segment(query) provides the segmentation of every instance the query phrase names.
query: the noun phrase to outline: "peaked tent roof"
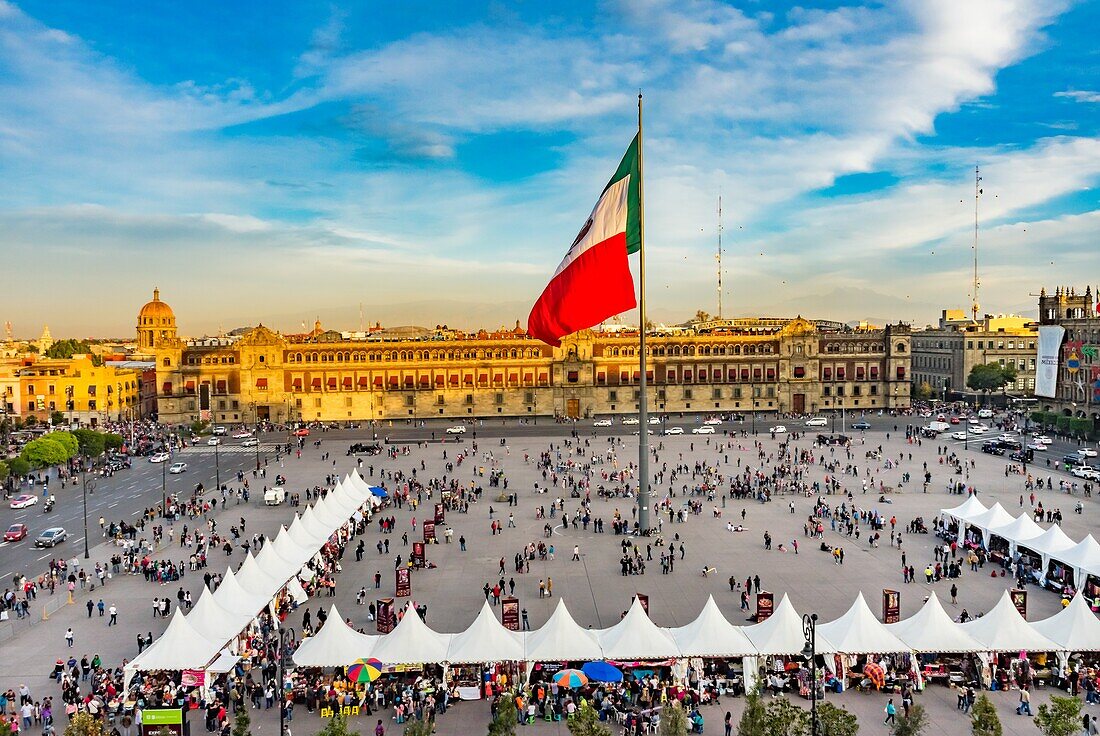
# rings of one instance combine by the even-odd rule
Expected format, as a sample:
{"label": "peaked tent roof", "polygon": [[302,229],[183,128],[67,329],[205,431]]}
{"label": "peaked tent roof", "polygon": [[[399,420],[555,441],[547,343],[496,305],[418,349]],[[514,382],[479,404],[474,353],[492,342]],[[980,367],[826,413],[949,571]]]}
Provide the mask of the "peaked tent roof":
{"label": "peaked tent roof", "polygon": [[979,641],[985,651],[1056,651],[1062,648],[1038,632],[1020,614],[1012,602],[1008,591],[1005,591],[998,603],[984,616],[958,625],[967,633]]}
{"label": "peaked tent roof", "polygon": [[993,528],[1007,525],[1016,520],[1009,514],[1004,509],[998,501],[986,511],[969,517],[965,522],[987,532]]}
{"label": "peaked tent roof", "polygon": [[598,631],[597,635],[606,658],[618,660],[666,658],[679,656],[679,650],[668,630],[658,627],[649,617],[636,597],[625,617],[615,625]]}
{"label": "peaked tent roof", "polygon": [[387,664],[412,664],[445,662],[451,635],[437,632],[429,628],[414,610],[410,607],[397,626],[388,634],[380,638],[371,655]]}
{"label": "peaked tent roof", "polygon": [[187,621],[204,637],[217,642],[228,642],[245,628],[254,616],[246,613],[231,611],[216,601],[215,594],[205,587],[193,608],[187,615]]}
{"label": "peaked tent roof", "polygon": [[1051,617],[1031,624],[1034,630],[1058,644],[1060,649],[1072,652],[1100,651],[1100,621],[1086,602],[1082,593],[1078,593],[1065,608]]}
{"label": "peaked tent roof", "polygon": [[[761,655],[773,655],[800,656],[805,645],[802,619],[791,604],[788,596],[785,594],[769,618],[762,622],[743,628],[745,634]],[[820,625],[816,634],[816,648],[819,653],[832,653],[837,651],[822,633]]]}
{"label": "peaked tent roof", "polygon": [[[245,590],[267,599],[272,598],[285,583],[287,579],[280,580],[264,569],[249,550],[246,555],[244,560],[237,573],[237,581]],[[287,571],[288,578],[291,571]]]}
{"label": "peaked tent roof", "polygon": [[1030,513],[1022,513],[1014,520],[1004,525],[990,527],[989,532],[1014,543],[1034,538],[1043,534],[1044,530],[1033,521]]}
{"label": "peaked tent roof", "polygon": [[151,646],[135,658],[129,665],[131,669],[142,671],[202,669],[217,656],[221,648],[221,644],[207,639],[191,625],[181,611],[177,608],[166,630]]}
{"label": "peaked tent roof", "polygon": [[697,618],[685,626],[668,629],[683,656],[718,657],[753,656],[757,654],[756,648],[744,633],[742,627],[733,626],[725,617],[711,595]]}
{"label": "peaked tent roof", "polygon": [[321,545],[319,541],[306,546],[295,542],[288,529],[280,526],[280,530],[270,545],[279,557],[289,562],[289,567],[293,569],[299,568],[307,561],[312,558]]}
{"label": "peaked tent roof", "polygon": [[1049,528],[1041,535],[1020,544],[1042,555],[1055,556],[1074,547],[1075,543],[1062,531],[1059,525],[1055,524]]}
{"label": "peaked tent roof", "polygon": [[818,625],[817,629],[840,653],[853,654],[906,652],[911,651],[910,647],[882,624],[869,609],[861,591],[847,612],[836,620]]}
{"label": "peaked tent roof", "polygon": [[557,606],[548,620],[539,629],[525,633],[525,645],[526,659],[530,661],[554,661],[558,660],[583,661],[598,660],[603,658],[603,653],[595,632],[586,629],[577,624],[569,612],[564,599],[559,598]]}
{"label": "peaked tent roof", "polygon": [[900,639],[911,649],[917,652],[942,653],[976,652],[984,650],[982,644],[961,629],[944,610],[934,590],[924,605],[917,613],[899,622],[885,625],[888,630]]}
{"label": "peaked tent roof", "polygon": [[986,512],[988,508],[978,500],[977,496],[971,495],[961,504],[955,507],[948,509],[941,509],[941,513],[959,520],[966,521],[973,517]]}
{"label": "peaked tent roof", "polygon": [[321,536],[313,534],[307,530],[300,516],[295,515],[287,529],[288,535],[293,542],[301,547],[305,547],[319,549],[327,540]]}
{"label": "peaked tent roof", "polygon": [[245,590],[237,580],[232,568],[228,568],[214,594],[215,601],[228,611],[256,616],[268,602],[268,598]]}
{"label": "peaked tent roof", "polygon": [[1083,569],[1094,575],[1100,576],[1100,546],[1090,534],[1072,548],[1055,554],[1058,560],[1072,567]]}
{"label": "peaked tent roof", "polygon": [[523,637],[521,633],[507,629],[498,621],[489,603],[485,601],[480,612],[471,625],[463,632],[452,635],[448,648],[447,661],[455,664],[472,663],[514,661],[523,661],[525,654]]}
{"label": "peaked tent roof", "polygon": [[312,506],[307,506],[300,516],[300,524],[304,530],[306,532],[313,537],[320,538],[326,541],[332,535],[334,528],[327,525],[317,518],[316,514]]}
{"label": "peaked tent roof", "polygon": [[303,640],[293,655],[294,662],[299,666],[347,666],[359,658],[370,658],[380,636],[362,634],[349,627],[335,605],[330,606],[329,614],[325,623],[316,634]]}

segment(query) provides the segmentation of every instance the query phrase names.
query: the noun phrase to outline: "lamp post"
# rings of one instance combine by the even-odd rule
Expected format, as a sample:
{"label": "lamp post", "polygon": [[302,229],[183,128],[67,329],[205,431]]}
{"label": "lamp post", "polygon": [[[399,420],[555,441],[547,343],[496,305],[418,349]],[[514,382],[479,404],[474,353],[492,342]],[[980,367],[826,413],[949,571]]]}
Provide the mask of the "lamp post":
{"label": "lamp post", "polygon": [[161,462],[162,470],[162,500],[161,513],[162,519],[166,514],[166,480],[167,464],[171,461],[172,457],[171,453],[169,453],[169,458]]}
{"label": "lamp post", "polygon": [[87,496],[89,491],[94,492],[95,482],[94,476],[90,482],[86,474],[86,457],[81,454],[81,480],[82,490],[83,512],[84,548],[84,558],[88,560],[90,556],[88,536],[88,525]]}
{"label": "lamp post", "polygon": [[219,450],[220,440],[219,443],[214,445],[215,449],[216,473],[216,491],[220,492],[220,471],[219,454]]}
{"label": "lamp post", "polygon": [[819,736],[819,725],[817,711],[816,637],[816,622],[819,616],[815,613],[803,615],[803,631],[806,643],[802,653],[804,659],[808,662],[810,670],[811,729],[811,736]]}
{"label": "lamp post", "polygon": [[287,639],[294,640],[294,630],[289,628],[278,628],[276,635],[277,657],[279,682],[278,687],[278,695],[280,703],[279,720],[279,736],[285,736],[287,732],[285,719],[286,713],[285,664],[286,650],[289,645]]}

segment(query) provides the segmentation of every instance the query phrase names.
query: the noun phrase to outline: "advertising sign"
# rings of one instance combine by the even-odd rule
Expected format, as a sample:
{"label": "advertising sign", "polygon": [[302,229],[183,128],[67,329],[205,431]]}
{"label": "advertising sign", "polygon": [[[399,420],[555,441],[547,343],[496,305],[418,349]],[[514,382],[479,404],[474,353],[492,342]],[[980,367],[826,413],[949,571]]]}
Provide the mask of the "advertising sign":
{"label": "advertising sign", "polygon": [[392,598],[383,598],[376,601],[376,630],[382,634],[389,633],[394,627],[393,619],[394,609],[394,602]]}
{"label": "advertising sign", "polygon": [[150,708],[142,711],[142,719],[141,732],[142,736],[154,736],[164,730],[168,731],[179,736],[183,736],[184,730],[183,713],[180,708]]}
{"label": "advertising sign", "polygon": [[882,608],[882,619],[884,624],[897,623],[900,619],[900,592],[895,590],[883,589]]}
{"label": "advertising sign", "polygon": [[520,631],[520,606],[519,599],[515,597],[506,597],[502,599],[501,612],[502,625],[509,630],[516,631]]}
{"label": "advertising sign", "polygon": [[185,687],[199,687],[205,685],[205,676],[206,674],[204,670],[183,670],[181,674],[181,684]]}
{"label": "advertising sign", "polygon": [[648,616],[650,614],[649,603],[649,596],[646,594],[636,593],[636,597],[644,610]]}
{"label": "advertising sign", "polygon": [[396,571],[395,593],[396,597],[407,597],[411,595],[411,585],[410,572],[407,567],[400,567]]}
{"label": "advertising sign", "polygon": [[430,519],[423,521],[423,538],[425,542],[431,542],[435,540],[435,521]]}
{"label": "advertising sign", "polygon": [[412,543],[412,547],[411,560],[415,569],[422,569],[425,564],[425,551],[424,542],[417,541]]}
{"label": "advertising sign", "polygon": [[1060,347],[1065,334],[1065,329],[1057,325],[1043,325],[1038,328],[1038,345],[1037,350],[1035,396],[1054,398],[1056,393]]}
{"label": "advertising sign", "polygon": [[1027,591],[1023,589],[1012,589],[1010,592],[1010,597],[1014,605],[1022,617],[1026,619],[1027,613]]}
{"label": "advertising sign", "polygon": [[766,620],[772,615],[774,607],[774,595],[770,592],[762,591],[757,594],[756,607],[756,622],[761,622]]}
{"label": "advertising sign", "polygon": [[434,511],[434,520],[436,524],[440,524],[444,523],[445,517],[445,508],[444,504],[440,502],[435,504]]}

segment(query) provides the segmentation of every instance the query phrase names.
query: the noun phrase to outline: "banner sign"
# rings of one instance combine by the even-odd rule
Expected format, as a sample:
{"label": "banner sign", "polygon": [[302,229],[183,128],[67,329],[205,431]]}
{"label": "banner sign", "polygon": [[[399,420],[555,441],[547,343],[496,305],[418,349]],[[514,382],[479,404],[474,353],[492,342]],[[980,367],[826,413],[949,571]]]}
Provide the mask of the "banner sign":
{"label": "banner sign", "polygon": [[502,625],[509,630],[516,631],[520,631],[520,606],[519,599],[515,597],[506,597],[502,599],[501,612]]}
{"label": "banner sign", "polygon": [[391,632],[394,627],[393,619],[394,609],[392,598],[383,598],[376,601],[376,629],[379,633],[383,634]]}
{"label": "banner sign", "polygon": [[445,507],[443,503],[436,503],[434,509],[434,520],[436,524],[442,524],[445,519]]}
{"label": "banner sign", "polygon": [[1035,396],[1054,398],[1056,394],[1059,357],[1061,344],[1065,334],[1065,329],[1057,325],[1043,325],[1038,328],[1038,333]]}
{"label": "banner sign", "polygon": [[429,519],[424,521],[422,525],[423,531],[423,538],[425,542],[430,542],[435,540],[435,521]]}
{"label": "banner sign", "polygon": [[400,567],[396,571],[395,593],[396,597],[407,597],[411,595],[411,585],[410,572],[407,567]]}
{"label": "banner sign", "polygon": [[1026,619],[1027,609],[1027,591],[1023,589],[1012,589],[1010,592],[1010,597],[1014,605],[1022,617]]}
{"label": "banner sign", "polygon": [[183,736],[184,730],[183,711],[179,708],[150,708],[142,711],[142,717],[141,732],[142,736],[155,736],[165,730],[179,736]]}
{"label": "banner sign", "polygon": [[884,624],[896,623],[900,621],[900,592],[896,590],[883,589],[882,608],[882,619]]}
{"label": "banner sign", "polygon": [[647,616],[650,615],[649,600],[649,596],[646,594],[636,593],[636,597],[641,605]]}
{"label": "banner sign", "polygon": [[756,623],[766,621],[773,613],[773,608],[774,598],[772,592],[763,591],[757,594],[756,607]]}
{"label": "banner sign", "polygon": [[411,560],[415,569],[422,569],[425,565],[425,551],[424,542],[417,541],[412,543],[412,547]]}
{"label": "banner sign", "polygon": [[181,684],[185,687],[202,687],[205,683],[205,676],[206,674],[204,670],[183,670],[181,674]]}

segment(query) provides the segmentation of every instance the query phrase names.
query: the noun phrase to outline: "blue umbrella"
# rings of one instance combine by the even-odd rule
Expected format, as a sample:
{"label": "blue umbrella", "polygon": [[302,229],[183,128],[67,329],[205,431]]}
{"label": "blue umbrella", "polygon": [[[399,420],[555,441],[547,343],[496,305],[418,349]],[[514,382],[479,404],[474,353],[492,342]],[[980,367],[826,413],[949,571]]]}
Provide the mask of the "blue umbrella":
{"label": "blue umbrella", "polygon": [[595,681],[613,683],[623,681],[623,673],[617,668],[606,662],[600,661],[586,662],[581,669],[590,679]]}
{"label": "blue umbrella", "polygon": [[388,494],[386,490],[380,487],[374,486],[370,486],[369,489],[372,494],[378,497],[383,498],[388,498]]}

